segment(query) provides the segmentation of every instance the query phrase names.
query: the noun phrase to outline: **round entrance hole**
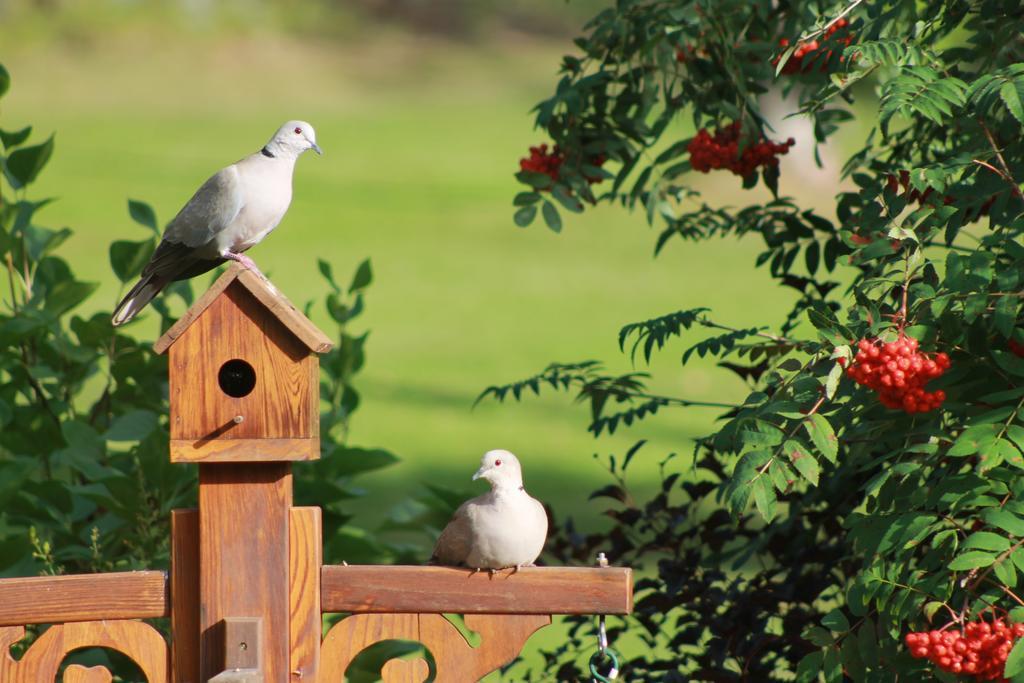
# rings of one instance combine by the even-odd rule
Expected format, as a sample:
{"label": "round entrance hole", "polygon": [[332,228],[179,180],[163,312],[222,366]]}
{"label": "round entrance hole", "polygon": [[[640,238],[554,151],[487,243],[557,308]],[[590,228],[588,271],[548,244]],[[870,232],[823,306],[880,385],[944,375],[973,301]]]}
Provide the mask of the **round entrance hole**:
{"label": "round entrance hole", "polygon": [[232,397],[241,398],[252,392],[256,383],[256,374],[254,368],[244,360],[238,359],[232,359],[222,365],[218,373],[218,383],[223,392]]}

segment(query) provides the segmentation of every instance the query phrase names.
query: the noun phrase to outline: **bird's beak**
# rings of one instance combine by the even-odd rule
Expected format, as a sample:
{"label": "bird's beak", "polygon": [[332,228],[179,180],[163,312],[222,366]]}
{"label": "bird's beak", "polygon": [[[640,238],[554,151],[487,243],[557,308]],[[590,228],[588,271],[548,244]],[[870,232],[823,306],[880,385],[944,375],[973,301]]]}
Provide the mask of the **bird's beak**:
{"label": "bird's beak", "polygon": [[311,149],[313,149],[317,154],[322,156],[323,154],[322,150],[321,149],[316,143],[312,142],[311,143]]}
{"label": "bird's beak", "polygon": [[472,477],[472,481],[475,481],[483,477],[484,474],[486,470],[486,468],[482,466]]}

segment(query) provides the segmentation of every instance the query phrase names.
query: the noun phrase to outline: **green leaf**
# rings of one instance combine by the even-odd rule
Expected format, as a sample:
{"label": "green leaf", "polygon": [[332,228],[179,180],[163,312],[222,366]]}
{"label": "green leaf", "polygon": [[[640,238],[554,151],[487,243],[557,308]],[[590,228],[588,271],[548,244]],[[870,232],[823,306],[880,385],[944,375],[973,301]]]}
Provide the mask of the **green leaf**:
{"label": "green leaf", "polygon": [[560,216],[556,207],[549,201],[545,201],[542,206],[542,210],[543,216],[548,227],[556,233],[561,231],[562,225]]}
{"label": "green leaf", "polygon": [[745,510],[749,502],[752,492],[751,482],[757,477],[758,470],[771,456],[769,451],[763,450],[746,452],[736,464],[734,470],[725,490],[726,499],[733,514],[738,515]]}
{"label": "green leaf", "polygon": [[1020,638],[1014,645],[1005,663],[1003,674],[1006,677],[1013,677],[1024,672],[1024,638]]}
{"label": "green leaf", "polygon": [[998,301],[995,308],[993,316],[994,327],[1006,338],[1010,338],[1016,325],[1018,302],[1017,296],[1002,296]]}
{"label": "green leaf", "polygon": [[11,82],[10,74],[3,65],[0,65],[0,98],[9,90]]}
{"label": "green leaf", "polygon": [[513,200],[513,206],[528,206],[541,200],[541,195],[536,192],[519,192]]}
{"label": "green leaf", "polygon": [[993,564],[993,571],[997,579],[1004,585],[1011,588],[1015,587],[1017,583],[1017,574],[1013,562],[1006,558],[1001,561]]}
{"label": "green leaf", "polygon": [[815,446],[828,460],[834,464],[836,463],[838,452],[838,440],[832,427],[825,417],[817,413],[807,417],[804,422],[805,427],[811,439]]}
{"label": "green leaf", "polygon": [[991,565],[995,561],[996,556],[988,552],[976,551],[968,551],[961,554],[948,564],[950,570],[957,571],[974,569]]}
{"label": "green leaf", "polygon": [[744,445],[751,446],[775,446],[782,442],[783,435],[780,429],[771,423],[763,420],[746,420],[738,433],[739,439]]}
{"label": "green leaf", "polygon": [[818,680],[818,675],[821,670],[823,661],[823,654],[820,650],[808,654],[799,662],[796,673],[796,679],[797,683],[810,683]]}
{"label": "green leaf", "polygon": [[818,485],[820,470],[819,462],[798,442],[794,440],[788,440],[784,445],[785,452],[791,463],[798,472],[814,486]]}
{"label": "green leaf", "polygon": [[371,449],[342,446],[337,446],[325,460],[329,460],[329,466],[330,474],[335,477],[348,477],[389,466],[399,461],[398,457],[383,449]]}
{"label": "green leaf", "polygon": [[109,258],[112,269],[122,283],[132,280],[137,277],[153,253],[154,245],[153,240],[147,240],[136,242],[122,240],[113,242],[109,249]]}
{"label": "green leaf", "polygon": [[999,552],[1009,549],[1010,545],[1010,541],[1005,537],[991,532],[979,531],[968,536],[964,543],[964,548],[984,550]]}
{"label": "green leaf", "polygon": [[1016,444],[1018,448],[1024,450],[1024,427],[1014,424],[1006,426],[1006,436]]}
{"label": "green leaf", "polygon": [[775,64],[775,77],[778,78],[786,64],[792,56],[799,45],[794,41],[794,44],[790,45],[779,57],[779,61]]}
{"label": "green leaf", "polygon": [[583,210],[583,206],[581,202],[566,191],[562,185],[556,185],[552,190],[551,194],[563,207],[572,212],[580,214]]}
{"label": "green leaf", "polygon": [[842,665],[842,670],[838,679],[840,681],[850,680],[855,681],[861,681],[865,680],[866,674],[866,669],[861,657],[859,649],[857,639],[851,636],[844,639],[840,645],[840,658]]}
{"label": "green leaf", "polygon": [[944,604],[940,601],[932,601],[925,604],[923,611],[927,619],[931,621],[935,614],[942,608]]}
{"label": "green leaf", "polygon": [[1024,126],[1024,105],[1021,100],[1020,95],[1014,82],[1008,80],[1000,89],[999,93],[1001,98],[1006,105],[1011,114],[1015,117],[1020,124]]}
{"label": "green leaf", "polygon": [[771,483],[767,477],[762,476],[752,483],[755,503],[756,508],[766,522],[770,522],[775,516],[777,504],[777,500],[774,489]]}
{"label": "green leaf", "polygon": [[371,284],[373,277],[372,269],[370,259],[366,259],[361,262],[356,271],[349,286],[349,292],[354,293],[359,291]]}
{"label": "green leaf", "polygon": [[947,451],[947,455],[957,457],[963,457],[975,454],[989,447],[996,439],[1000,430],[1000,426],[995,424],[983,424],[969,427],[963,431],[956,441]]}
{"label": "green leaf", "polygon": [[9,132],[0,130],[0,143],[2,143],[5,149],[10,149],[23,143],[30,135],[32,128],[31,126],[27,126],[21,130]]}
{"label": "green leaf", "polygon": [[843,367],[837,362],[830,371],[825,383],[826,395],[827,398],[832,399],[835,395],[838,389],[839,384],[843,376],[844,372]]}
{"label": "green leaf", "polygon": [[330,263],[322,259],[317,259],[318,267],[321,274],[331,287],[335,293],[340,293],[340,288],[336,283],[333,276],[333,269]]}
{"label": "green leaf", "polygon": [[521,171],[516,173],[515,177],[521,182],[525,183],[538,190],[547,189],[553,186],[555,182],[550,176],[544,173],[540,173],[529,171]]}
{"label": "green leaf", "polygon": [[983,514],[983,518],[986,523],[991,526],[997,527],[1017,537],[1024,537],[1024,519],[1018,517],[1008,510],[1001,508],[988,508]]}
{"label": "green leaf", "polygon": [[130,217],[137,223],[152,230],[155,234],[159,234],[155,212],[149,204],[138,200],[128,199],[128,209]]}
{"label": "green leaf", "polygon": [[781,459],[776,458],[771,461],[769,468],[769,474],[773,483],[779,492],[785,492],[790,488],[792,481],[796,476]]}
{"label": "green leaf", "polygon": [[834,608],[821,619],[821,624],[830,630],[834,632],[844,633],[850,630],[850,624],[843,612],[838,608]]}
{"label": "green leaf", "polygon": [[124,442],[141,441],[151,434],[158,426],[158,419],[156,413],[146,410],[134,410],[123,414],[115,418],[108,430],[103,435],[103,439],[107,441]]}
{"label": "green leaf", "polygon": [[65,280],[55,285],[47,295],[44,306],[45,311],[55,316],[59,316],[81,304],[97,289],[99,283],[88,283],[72,280]]}
{"label": "green leaf", "polygon": [[535,218],[537,211],[537,207],[534,205],[529,205],[521,208],[516,211],[513,218],[516,225],[520,227],[527,227]]}
{"label": "green leaf", "polygon": [[819,646],[828,646],[835,642],[834,636],[827,630],[818,626],[810,626],[803,632],[802,637],[813,644]]}
{"label": "green leaf", "polygon": [[1024,360],[1009,352],[994,350],[992,355],[998,365],[1005,371],[1017,376],[1024,377]]}
{"label": "green leaf", "polygon": [[54,148],[54,134],[45,143],[28,147],[20,148],[11,153],[6,161],[7,178],[15,189],[21,189],[34,181],[51,156]]}
{"label": "green leaf", "polygon": [[842,664],[839,650],[833,647],[828,649],[825,654],[823,669],[826,683],[837,683],[842,680],[843,676],[842,671]]}
{"label": "green leaf", "polygon": [[877,638],[877,633],[875,624],[873,620],[869,618],[865,618],[862,624],[857,631],[857,636],[859,651],[863,661],[869,663],[878,662],[880,653]]}

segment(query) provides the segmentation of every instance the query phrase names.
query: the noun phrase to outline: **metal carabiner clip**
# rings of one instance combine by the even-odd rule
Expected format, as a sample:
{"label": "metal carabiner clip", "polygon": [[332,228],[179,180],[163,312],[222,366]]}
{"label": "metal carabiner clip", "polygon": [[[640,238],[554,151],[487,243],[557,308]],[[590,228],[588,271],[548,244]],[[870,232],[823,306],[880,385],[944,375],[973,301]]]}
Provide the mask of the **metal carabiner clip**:
{"label": "metal carabiner clip", "polygon": [[[598,642],[598,651],[590,658],[589,665],[593,683],[609,683],[617,679],[619,671],[619,663],[618,654],[612,649],[608,647],[608,640],[604,615],[599,615]],[[602,675],[598,670],[598,666],[610,658],[611,664],[610,669],[606,675]]]}

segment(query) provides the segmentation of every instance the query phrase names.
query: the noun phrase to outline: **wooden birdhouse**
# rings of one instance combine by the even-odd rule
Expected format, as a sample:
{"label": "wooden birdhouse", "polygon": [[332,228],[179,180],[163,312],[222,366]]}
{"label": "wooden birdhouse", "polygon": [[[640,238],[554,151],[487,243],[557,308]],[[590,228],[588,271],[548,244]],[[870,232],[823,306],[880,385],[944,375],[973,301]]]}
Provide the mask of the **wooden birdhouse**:
{"label": "wooden birdhouse", "polygon": [[316,460],[319,456],[319,354],[330,350],[333,343],[262,276],[234,263],[154,345],[156,352],[169,354],[170,420],[170,456],[172,462],[232,462]]}

